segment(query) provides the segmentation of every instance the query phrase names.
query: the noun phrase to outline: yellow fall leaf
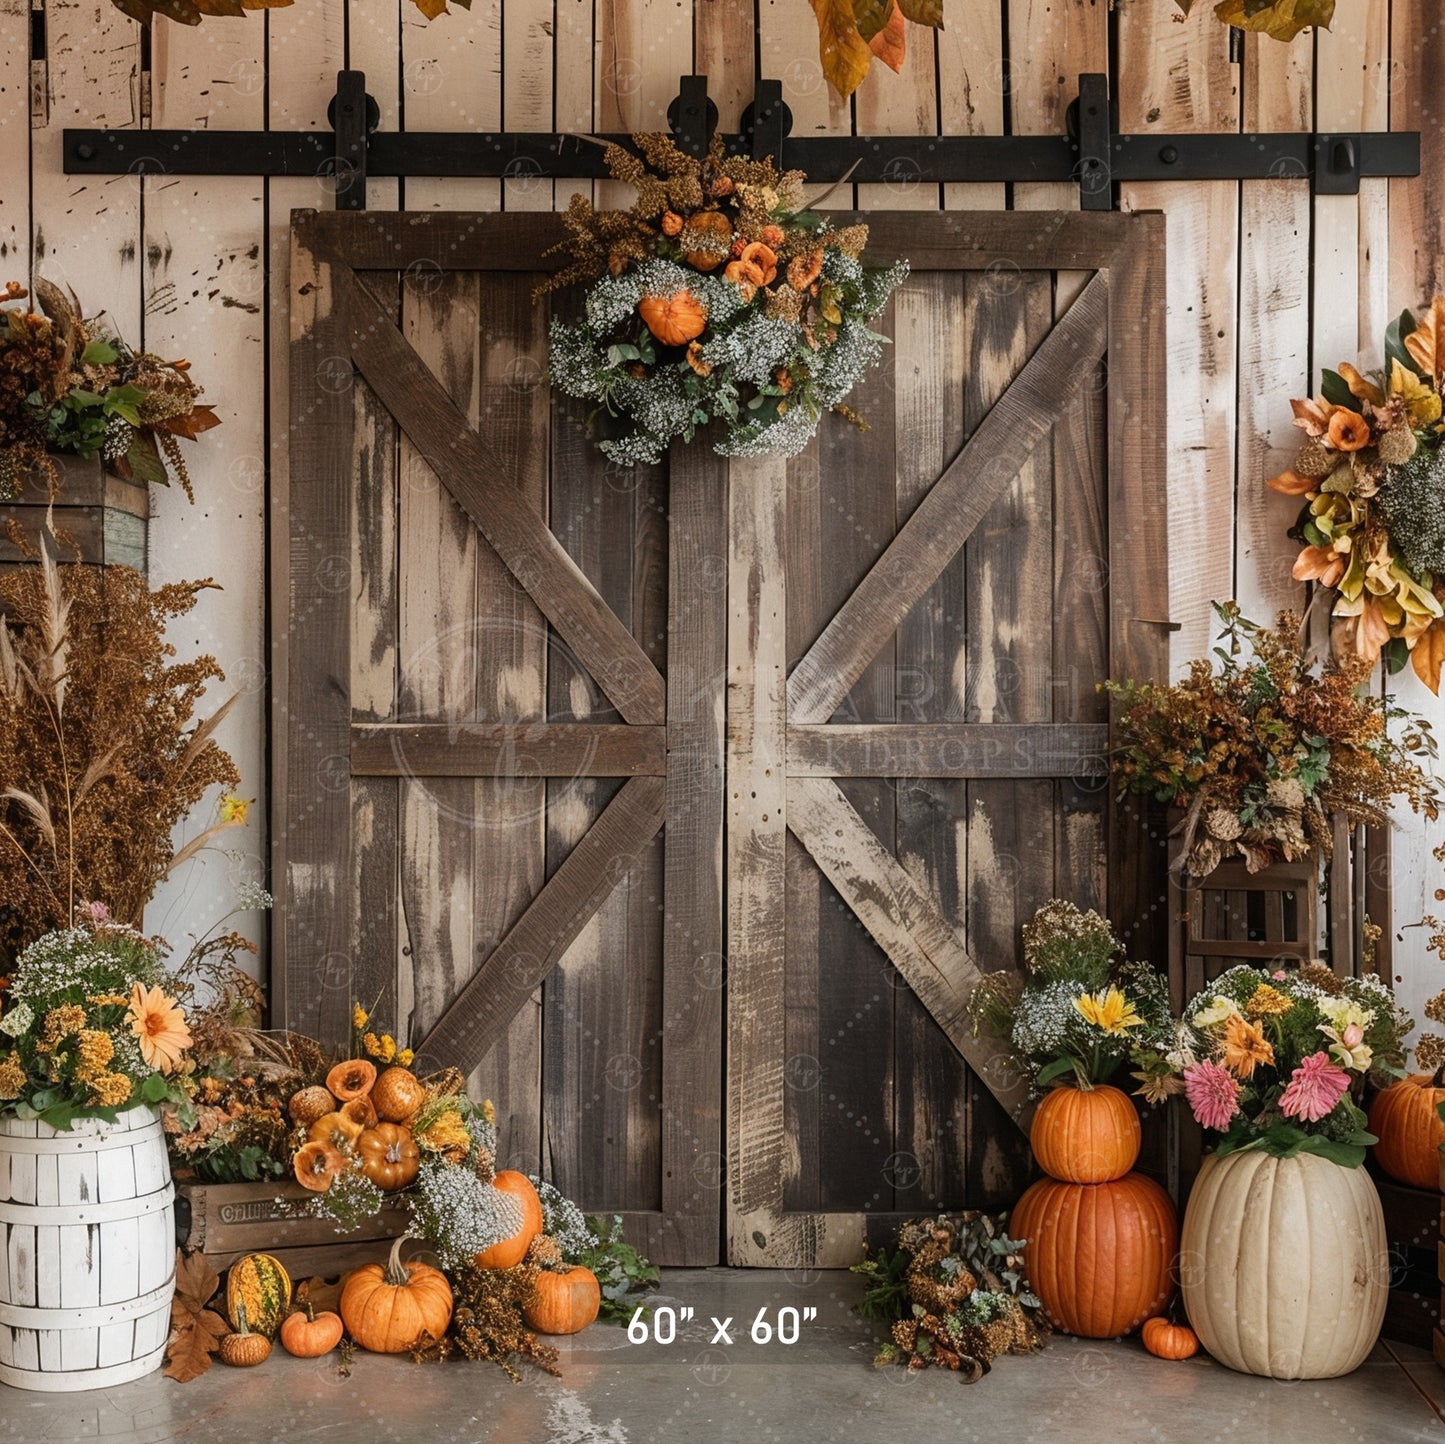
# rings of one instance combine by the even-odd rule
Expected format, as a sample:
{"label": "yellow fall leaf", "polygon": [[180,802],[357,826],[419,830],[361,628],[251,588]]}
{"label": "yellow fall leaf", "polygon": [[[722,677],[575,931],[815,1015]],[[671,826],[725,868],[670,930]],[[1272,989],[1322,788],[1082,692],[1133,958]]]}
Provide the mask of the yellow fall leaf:
{"label": "yellow fall leaf", "polygon": [[1291,41],[1304,29],[1309,27],[1330,28],[1336,0],[1279,0],[1251,14],[1246,0],[1221,0],[1215,7],[1215,13],[1219,20],[1237,28],[1264,33],[1277,40]]}
{"label": "yellow fall leaf", "polygon": [[1412,666],[1418,677],[1434,694],[1438,695],[1441,669],[1445,662],[1445,620],[1437,620],[1420,638],[1410,653]]}
{"label": "yellow fall leaf", "polygon": [[825,78],[844,99],[851,96],[868,72],[873,58],[872,52],[860,33],[851,0],[810,0],[817,19],[819,30],[819,55]]}

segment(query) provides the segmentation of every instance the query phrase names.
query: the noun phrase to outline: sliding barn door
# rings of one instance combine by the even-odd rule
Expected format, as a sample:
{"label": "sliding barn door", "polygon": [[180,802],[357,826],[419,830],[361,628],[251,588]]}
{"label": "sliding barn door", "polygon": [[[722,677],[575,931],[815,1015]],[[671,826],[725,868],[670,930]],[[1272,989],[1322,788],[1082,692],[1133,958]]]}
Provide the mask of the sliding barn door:
{"label": "sliding barn door", "polygon": [[972,1036],[963,1009],[978,972],[1018,966],[1020,924],[1055,894],[1138,922],[1142,861],[1111,814],[1106,783],[1108,708],[1096,685],[1109,676],[1162,674],[1165,616],[1162,224],[1158,216],[869,216],[878,252],[910,256],[914,268],[881,327],[894,341],[854,402],[872,428],[862,435],[829,423],[806,456],[731,469],[728,741],[729,1051],[729,1260],[738,1264],[844,1266],[896,1228],[898,1216],[1011,1202],[1029,1175],[1026,1088],[997,1050]]}
{"label": "sliding barn door", "polygon": [[458,1064],[497,1106],[502,1163],[548,1176],[591,1211],[623,1214],[635,1240],[664,1263],[717,1262],[722,1168],[722,707],[725,630],[725,471],[694,450],[669,469],[622,470],[605,462],[587,434],[583,408],[554,399],[546,379],[549,305],[531,299],[559,230],[556,217],[298,214],[293,227],[290,514],[278,519],[278,554],[287,562],[288,657],[276,870],[282,953],[273,970],[286,1023],[344,1037],[352,999],[380,1006],[414,1041],[423,1068]]}
{"label": "sliding barn door", "polygon": [[622,1213],[634,1240],[662,1263],[845,1264],[900,1214],[1004,1201],[1027,1177],[1020,1081],[964,1024],[963,1007],[979,969],[1016,966],[1019,923],[1055,892],[1129,921],[1142,915],[1139,860],[1115,837],[1104,779],[1109,717],[1095,685],[1109,675],[1159,675],[1164,659],[1162,224],[1156,216],[958,214],[870,218],[879,255],[909,255],[915,269],[882,323],[894,343],[855,399],[871,430],[828,418],[799,459],[726,462],[698,443],[654,469],[616,469],[597,453],[581,408],[548,390],[546,330],[554,302],[531,299],[561,225],[555,216],[296,214],[293,228],[290,478],[274,509],[277,636],[275,1005],[287,1024],[343,1038],[353,1001],[380,1003],[431,1067],[457,1063],[498,1107],[503,1162],[548,1175],[589,1210]]}

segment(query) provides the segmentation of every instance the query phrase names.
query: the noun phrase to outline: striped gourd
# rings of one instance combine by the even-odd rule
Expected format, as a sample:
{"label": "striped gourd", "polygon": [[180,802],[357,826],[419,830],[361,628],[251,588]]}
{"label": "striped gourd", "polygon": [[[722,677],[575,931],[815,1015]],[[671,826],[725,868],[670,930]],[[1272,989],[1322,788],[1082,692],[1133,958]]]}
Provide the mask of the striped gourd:
{"label": "striped gourd", "polygon": [[283,1266],[273,1257],[258,1253],[245,1256],[230,1268],[227,1281],[227,1313],[233,1327],[239,1330],[242,1307],[247,1328],[272,1339],[289,1310],[292,1294],[291,1281]]}

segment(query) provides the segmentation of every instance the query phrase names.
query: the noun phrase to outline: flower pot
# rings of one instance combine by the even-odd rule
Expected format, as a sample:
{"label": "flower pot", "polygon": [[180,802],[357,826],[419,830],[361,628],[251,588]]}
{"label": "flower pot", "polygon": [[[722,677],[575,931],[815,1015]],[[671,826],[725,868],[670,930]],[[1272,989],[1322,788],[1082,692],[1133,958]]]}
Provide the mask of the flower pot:
{"label": "flower pot", "polygon": [[1283,1379],[1336,1377],[1354,1370],[1367,1356],[1379,1333],[1388,1299],[1389,1260],[1382,1208],[1373,1182],[1363,1168],[1346,1168],[1310,1153],[1283,1160],[1256,1150],[1206,1158],[1185,1211],[1181,1252],[1181,1286],[1188,1315],[1205,1348],[1222,1363],[1238,1371]]}
{"label": "flower pot", "polygon": [[175,1280],[174,1194],[158,1110],[144,1106],[123,1111],[115,1123],[83,1119],[61,1134],[43,1123],[0,1117],[0,1379],[20,1388],[56,1392],[100,1388],[138,1378],[160,1367],[167,1342]]}

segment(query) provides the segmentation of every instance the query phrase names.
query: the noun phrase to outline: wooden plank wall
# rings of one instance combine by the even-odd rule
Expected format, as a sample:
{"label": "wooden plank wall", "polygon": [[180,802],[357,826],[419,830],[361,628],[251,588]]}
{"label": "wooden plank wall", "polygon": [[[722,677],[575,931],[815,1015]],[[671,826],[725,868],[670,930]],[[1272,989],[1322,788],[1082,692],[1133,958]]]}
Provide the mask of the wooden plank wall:
{"label": "wooden plank wall", "polygon": [[[188,29],[159,22],[150,43],[105,0],[44,0],[45,58],[30,65],[32,0],[0,0],[0,281],[35,268],[76,286],[88,308],[107,307],[125,333],[169,354],[188,354],[227,422],[198,452],[199,505],[159,495],[150,540],[157,576],[214,574],[226,591],[207,595],[179,640],[182,648],[215,650],[244,696],[224,731],[258,803],[242,859],[221,858],[158,901],[154,924],[179,936],[213,917],[231,875],[265,858],[267,756],[267,674],[285,661],[285,637],[267,638],[265,620],[286,585],[286,556],[265,554],[266,516],[286,471],[286,234],[291,207],[330,204],[319,180],[65,178],[59,166],[63,125],[320,128],[338,67],[363,67],[387,127],[601,129],[660,125],[680,71],[707,71],[724,126],[733,126],[749,95],[755,54],[767,74],[781,77],[798,134],[1056,131],[1080,69],[1109,70],[1125,128],[1144,131],[1395,126],[1424,132],[1425,175],[1419,180],[1367,182],[1359,198],[1311,198],[1304,183],[1131,186],[1124,205],[1165,210],[1169,235],[1171,598],[1179,663],[1209,643],[1208,599],[1235,594],[1258,616],[1300,597],[1288,578],[1290,503],[1261,489],[1293,443],[1286,405],[1322,363],[1375,356],[1385,318],[1445,287],[1445,77],[1427,63],[1443,27],[1433,0],[1363,0],[1341,7],[1336,31],[1284,46],[1248,38],[1239,64],[1205,6],[1180,26],[1163,0],[1111,9],[1101,0],[950,0],[945,34],[914,37],[902,76],[876,67],[853,104],[840,102],[821,81],[809,7],[800,0],[482,0],[426,26],[406,0],[311,1]],[[832,203],[885,208],[1072,206],[1069,188],[921,185],[901,171],[889,184],[843,188]],[[572,190],[519,177],[503,182],[371,181],[371,206],[549,208]],[[1394,850],[1396,931],[1426,908],[1436,881],[1420,829],[1407,822]],[[1420,930],[1405,931],[1395,951],[1407,1003],[1435,990]],[[508,1067],[534,1073],[543,1018],[521,1023]],[[1395,689],[1412,706],[1430,701],[1411,676]],[[530,693],[509,700],[519,717],[548,704]],[[530,840],[518,867],[537,867],[546,839]],[[1067,282],[1050,303],[1067,305]]]}

